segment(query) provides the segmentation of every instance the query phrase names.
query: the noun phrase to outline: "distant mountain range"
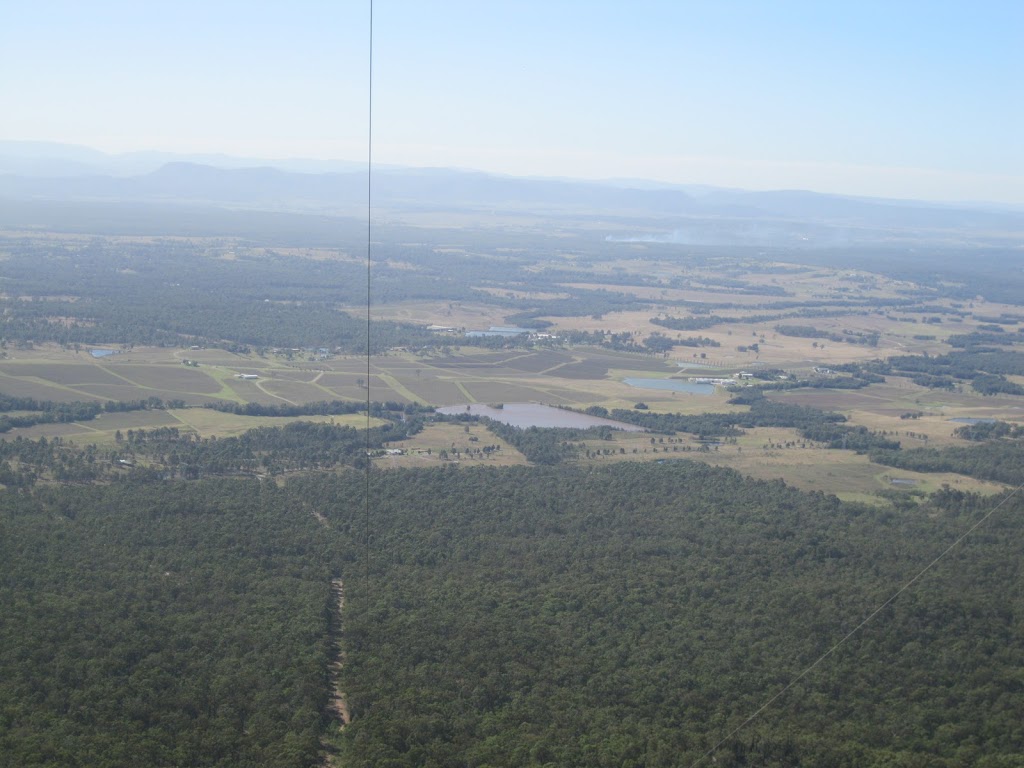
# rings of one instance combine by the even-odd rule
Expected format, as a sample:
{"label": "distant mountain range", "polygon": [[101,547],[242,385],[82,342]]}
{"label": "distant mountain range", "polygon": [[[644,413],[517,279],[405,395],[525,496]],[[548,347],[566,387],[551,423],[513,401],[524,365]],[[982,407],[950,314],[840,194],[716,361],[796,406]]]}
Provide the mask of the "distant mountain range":
{"label": "distant mountain range", "polygon": [[64,177],[98,175],[131,176],[147,174],[169,163],[185,162],[222,168],[270,167],[302,173],[316,173],[354,171],[364,168],[366,164],[347,161],[304,159],[287,159],[269,160],[262,158],[239,157],[222,154],[186,154],[151,151],[110,154],[84,146],[51,142],[9,141],[0,140],[0,174],[11,174],[38,177]]}
{"label": "distant mountain range", "polygon": [[[699,221],[703,227],[735,229],[741,222],[749,233],[753,226],[804,223],[833,230],[841,228],[879,232],[958,232],[1024,243],[1024,210],[993,204],[945,204],[842,196],[804,191],[748,191],[700,186],[676,186],[633,180],[599,182],[511,177],[462,170],[375,167],[373,179],[374,206],[395,211],[512,211],[547,215],[603,215],[648,221],[659,234],[638,234],[637,239],[686,242],[685,228]],[[367,180],[365,167],[340,161],[268,160],[212,155],[176,155],[152,152],[111,155],[80,146],[46,143],[0,141],[0,197],[12,200],[206,204],[270,210],[350,213],[366,204]]]}

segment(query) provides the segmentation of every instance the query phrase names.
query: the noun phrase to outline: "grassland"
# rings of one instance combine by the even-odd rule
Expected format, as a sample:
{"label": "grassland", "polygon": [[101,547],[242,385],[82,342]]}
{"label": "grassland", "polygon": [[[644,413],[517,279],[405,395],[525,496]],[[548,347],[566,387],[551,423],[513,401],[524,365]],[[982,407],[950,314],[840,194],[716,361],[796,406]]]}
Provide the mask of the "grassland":
{"label": "grassland", "polygon": [[[385,456],[375,460],[376,465],[388,468],[430,466],[455,463],[484,464],[491,466],[520,465],[528,463],[520,452],[479,424],[461,425],[450,423],[428,424],[420,433],[407,440],[397,443],[392,447],[405,451],[404,455]],[[483,455],[478,452],[485,446],[497,446],[498,450]]]}
{"label": "grassland", "polygon": [[894,469],[871,463],[867,457],[850,451],[827,449],[801,439],[796,430],[773,428],[751,429],[743,436],[732,441],[704,446],[692,436],[652,439],[650,435],[631,433],[616,433],[611,440],[588,441],[585,446],[592,455],[585,460],[596,463],[618,460],[650,461],[691,460],[732,468],[748,476],[766,480],[780,479],[803,490],[825,492],[849,500],[880,502],[882,492],[932,492],[946,485],[962,490],[990,494],[1007,490],[1002,484],[976,480],[951,473],[920,473]]}

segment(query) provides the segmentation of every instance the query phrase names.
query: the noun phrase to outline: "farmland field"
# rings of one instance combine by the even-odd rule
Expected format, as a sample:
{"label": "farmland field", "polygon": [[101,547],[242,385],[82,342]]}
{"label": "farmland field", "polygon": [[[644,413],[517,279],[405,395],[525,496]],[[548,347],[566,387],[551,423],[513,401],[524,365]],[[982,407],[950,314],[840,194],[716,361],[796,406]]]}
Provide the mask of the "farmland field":
{"label": "farmland field", "polygon": [[112,363],[108,366],[102,366],[111,374],[145,389],[158,389],[164,391],[176,391],[186,394],[216,394],[221,388],[220,384],[209,376],[203,369],[186,367],[180,364],[148,364]]}
{"label": "farmland field", "polygon": [[[817,370],[864,365],[908,355],[942,356],[963,347],[965,334],[1015,334],[1017,307],[976,297],[967,305],[947,294],[945,283],[923,283],[858,267],[800,263],[796,253],[784,258],[738,257],[718,249],[684,256],[659,245],[634,243],[595,254],[556,247],[511,246],[486,233],[474,247],[429,242],[429,232],[417,230],[424,237],[381,262],[388,282],[406,286],[373,305],[374,322],[413,323],[395,338],[409,338],[366,358],[325,340],[303,344],[302,334],[320,334],[317,328],[298,329],[289,343],[230,343],[230,336],[178,338],[178,343],[147,344],[116,337],[84,345],[47,342],[13,343],[0,350],[0,394],[55,403],[160,400],[185,403],[186,408],[115,415],[74,423],[44,423],[7,432],[11,436],[59,436],[77,443],[109,444],[116,432],[173,425],[202,436],[236,435],[254,426],[284,423],[269,417],[241,417],[195,407],[209,403],[293,407],[320,401],[381,402],[435,406],[532,402],[581,409],[641,408],[651,414],[742,414],[748,407],[728,402],[748,385],[763,386],[768,402],[842,414],[849,428],[861,428],[906,448],[962,445],[954,418],[983,418],[1021,424],[1024,398],[1006,392],[980,396],[966,381],[936,389],[897,374],[855,389],[832,389]],[[955,475],[909,476],[897,484],[863,454],[820,447],[771,449],[773,437],[759,428],[746,430],[736,443],[698,454],[694,444],[686,457],[727,465],[757,478],[786,477],[793,484],[859,498],[878,498],[878,492],[922,492],[944,482],[973,489],[977,483]],[[217,258],[217,270],[276,265],[311,294],[323,288],[323,269],[346,269],[352,258],[344,249],[285,247],[276,252],[251,243],[177,239],[184,260]],[[615,435],[615,452],[594,444],[580,461],[663,460],[665,456],[631,437]],[[734,388],[718,387],[706,395],[627,385],[629,379],[737,378]],[[418,288],[437,278],[433,266],[440,257],[462,259],[468,275],[448,274],[456,297],[416,296]],[[524,324],[544,330],[535,337],[470,343],[463,331]],[[242,331],[250,333],[260,314],[304,305],[284,280],[281,299],[265,298]],[[29,241],[42,250],[86,247],[86,239],[34,232]],[[47,292],[66,322],[80,302],[70,283]],[[429,424],[409,445],[440,447],[449,427]],[[364,316],[343,299],[331,296],[329,324]],[[244,315],[251,296],[230,280],[218,290],[227,291]],[[154,247],[153,237],[110,239],[113,249]],[[806,380],[808,387],[772,391],[780,377]],[[513,448],[486,461],[524,460]],[[391,457],[387,466],[423,462],[421,457]],[[595,223],[581,221],[575,237],[587,238]],[[1024,374],[1011,370],[1005,387],[1024,381]],[[672,457],[683,452],[683,443],[673,443]],[[88,349],[111,350],[97,359]]]}

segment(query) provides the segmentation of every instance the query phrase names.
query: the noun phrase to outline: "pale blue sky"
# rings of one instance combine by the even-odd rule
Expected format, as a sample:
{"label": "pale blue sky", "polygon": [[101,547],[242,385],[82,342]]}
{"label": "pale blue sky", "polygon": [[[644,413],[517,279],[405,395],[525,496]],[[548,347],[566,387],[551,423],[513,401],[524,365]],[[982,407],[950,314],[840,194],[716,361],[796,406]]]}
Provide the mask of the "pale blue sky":
{"label": "pale blue sky", "polygon": [[[799,188],[897,197],[1024,202],[1024,2],[729,2],[674,2],[378,0],[375,4],[374,157],[383,163],[469,167],[508,173],[596,178],[631,177],[754,188]],[[274,157],[365,158],[368,2],[109,2],[36,2],[8,2],[0,12],[0,138],[69,141],[112,151],[151,149]]]}

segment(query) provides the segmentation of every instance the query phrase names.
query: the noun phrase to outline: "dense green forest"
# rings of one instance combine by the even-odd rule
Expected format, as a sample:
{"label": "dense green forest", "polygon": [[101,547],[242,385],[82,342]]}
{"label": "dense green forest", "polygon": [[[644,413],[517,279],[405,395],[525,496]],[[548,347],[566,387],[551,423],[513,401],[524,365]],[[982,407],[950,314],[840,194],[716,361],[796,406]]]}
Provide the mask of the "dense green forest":
{"label": "dense green forest", "polygon": [[42,487],[29,494],[0,492],[0,767],[17,768],[32,766],[312,766],[318,754],[326,692],[324,677],[329,654],[330,541],[311,515],[276,486],[251,480],[214,483]]}
{"label": "dense green forest", "polygon": [[[343,743],[347,764],[366,766],[674,766],[691,764],[858,622],[988,508],[986,499],[945,491],[920,509],[901,514],[858,507],[689,462],[662,465],[624,463],[599,469],[567,468],[388,473],[376,477],[372,572],[367,589],[354,591],[345,682],[354,716]],[[1020,503],[1008,505],[984,530],[749,727],[716,752],[716,765],[895,766],[1021,765],[1024,714],[1018,670],[1024,659],[1020,584]],[[308,498],[343,498],[356,492],[355,479],[298,480]],[[331,518],[342,527],[358,527],[358,515],[334,505]]]}
{"label": "dense green forest", "polygon": [[[372,516],[366,519],[364,472],[295,475],[282,486],[268,480],[146,481],[145,475],[107,485],[44,486],[0,496],[0,766],[314,765],[325,728],[331,634],[330,579],[346,579],[343,679],[353,721],[335,740],[343,766],[671,766],[692,764],[990,508],[991,501],[947,489],[900,513],[855,505],[689,462],[371,472]],[[1019,672],[1024,662],[1020,501],[1012,501],[914,588],[714,755],[718,766],[1009,766],[1022,764],[1024,707]]]}

